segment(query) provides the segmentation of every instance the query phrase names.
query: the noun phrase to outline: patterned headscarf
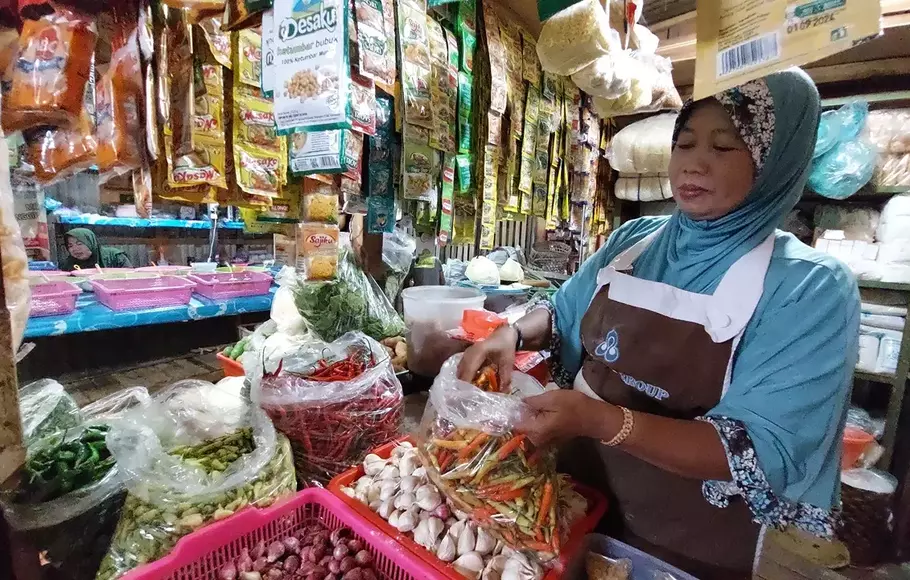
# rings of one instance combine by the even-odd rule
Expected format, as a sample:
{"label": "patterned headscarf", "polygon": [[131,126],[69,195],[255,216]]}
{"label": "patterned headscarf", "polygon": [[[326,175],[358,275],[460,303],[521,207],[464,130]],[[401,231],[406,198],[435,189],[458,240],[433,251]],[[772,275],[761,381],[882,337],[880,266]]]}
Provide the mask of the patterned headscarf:
{"label": "patterned headscarf", "polygon": [[[775,125],[774,101],[766,80],[762,78],[731,89],[714,96],[730,116],[734,125],[750,152],[754,162],[756,175],[760,173],[771,147],[773,141]],[[679,134],[697,104],[704,101],[688,100],[678,116],[675,124],[672,143],[675,148]]]}
{"label": "patterned headscarf", "polygon": [[[663,231],[635,263],[636,276],[666,283],[693,292],[711,291],[732,263],[759,244],[772,233],[796,204],[804,189],[814,148],[820,113],[820,103],[818,93],[811,79],[801,70],[793,68],[724,92],[714,98],[724,106],[749,150],[755,165],[755,179],[752,189],[744,201],[727,215],[711,220],[695,220],[677,210],[668,221]],[[689,102],[680,113],[672,143],[695,107]]]}

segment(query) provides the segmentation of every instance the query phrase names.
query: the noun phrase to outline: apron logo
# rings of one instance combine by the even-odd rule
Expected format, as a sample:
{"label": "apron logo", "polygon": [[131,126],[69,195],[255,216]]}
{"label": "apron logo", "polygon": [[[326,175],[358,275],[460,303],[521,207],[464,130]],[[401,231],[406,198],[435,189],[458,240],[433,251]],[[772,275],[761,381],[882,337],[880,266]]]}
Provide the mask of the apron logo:
{"label": "apron logo", "polygon": [[625,384],[650,397],[659,401],[669,398],[669,393],[664,389],[637,379],[629,375],[622,373],[618,373],[621,379]]}
{"label": "apron logo", "polygon": [[618,333],[612,328],[607,334],[604,341],[599,344],[595,350],[595,355],[602,358],[609,363],[614,363],[619,359],[620,355],[618,344],[619,340]]}

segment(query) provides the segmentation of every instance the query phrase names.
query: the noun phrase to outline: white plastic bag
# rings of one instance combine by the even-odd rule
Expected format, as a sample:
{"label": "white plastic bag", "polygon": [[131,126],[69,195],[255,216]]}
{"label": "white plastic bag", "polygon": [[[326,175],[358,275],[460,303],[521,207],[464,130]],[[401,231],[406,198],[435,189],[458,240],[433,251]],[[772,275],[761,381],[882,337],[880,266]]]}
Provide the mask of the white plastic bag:
{"label": "white plastic bag", "polygon": [[555,14],[544,22],[537,43],[537,52],[543,71],[565,76],[573,74],[614,50],[621,50],[619,34],[610,28],[609,19],[603,8],[597,0],[583,0]]}
{"label": "white plastic bag", "polygon": [[592,96],[610,99],[618,99],[631,90],[631,84],[632,72],[627,69],[632,66],[634,61],[623,51],[614,51],[600,57],[592,63],[575,73],[571,77],[573,81],[579,88]]}
{"label": "white plastic bag", "polygon": [[615,134],[609,146],[607,156],[612,168],[622,173],[664,173],[668,171],[671,152],[673,132],[678,113],[666,113],[647,118],[628,125]]}
{"label": "white plastic bag", "polygon": [[60,383],[51,379],[42,379],[28,384],[19,390],[19,405],[23,437],[26,447],[43,438],[76,426],[82,422],[83,418],[78,406],[73,398],[68,394]]}
{"label": "white plastic bag", "polygon": [[899,195],[891,198],[885,205],[882,211],[880,220],[876,232],[876,240],[882,243],[887,243],[902,240],[910,240],[910,195]]}
{"label": "white plastic bag", "polygon": [[0,252],[2,256],[3,281],[6,306],[10,313],[11,334],[13,353],[17,352],[23,337],[29,314],[31,294],[28,278],[28,257],[25,250],[19,225],[15,218],[14,200],[10,180],[8,143],[0,130]]}

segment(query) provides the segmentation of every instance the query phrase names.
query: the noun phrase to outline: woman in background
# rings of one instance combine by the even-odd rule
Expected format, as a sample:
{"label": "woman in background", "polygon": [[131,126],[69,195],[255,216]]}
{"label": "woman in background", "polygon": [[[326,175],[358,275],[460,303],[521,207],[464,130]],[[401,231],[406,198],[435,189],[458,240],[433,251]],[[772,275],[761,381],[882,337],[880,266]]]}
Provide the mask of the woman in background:
{"label": "woman in background", "polygon": [[64,237],[65,244],[69,255],[61,260],[59,264],[60,269],[66,271],[75,270],[77,266],[81,269],[93,269],[96,265],[105,268],[129,268],[133,266],[124,252],[115,248],[100,246],[96,236],[91,230],[84,228],[76,228],[65,232]]}

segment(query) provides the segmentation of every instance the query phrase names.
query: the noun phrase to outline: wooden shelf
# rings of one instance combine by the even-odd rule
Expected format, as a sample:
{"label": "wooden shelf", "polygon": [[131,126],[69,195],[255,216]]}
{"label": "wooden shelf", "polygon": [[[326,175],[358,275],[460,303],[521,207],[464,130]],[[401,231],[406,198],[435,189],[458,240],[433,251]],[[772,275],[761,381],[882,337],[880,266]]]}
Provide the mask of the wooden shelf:
{"label": "wooden shelf", "polygon": [[896,375],[890,374],[875,373],[857,370],[853,373],[855,378],[877,383],[892,385],[896,379]]}
{"label": "wooden shelf", "polygon": [[910,284],[906,283],[880,282],[881,281],[863,280],[861,279],[857,281],[860,288],[872,289],[891,290],[905,292],[910,292]]}

